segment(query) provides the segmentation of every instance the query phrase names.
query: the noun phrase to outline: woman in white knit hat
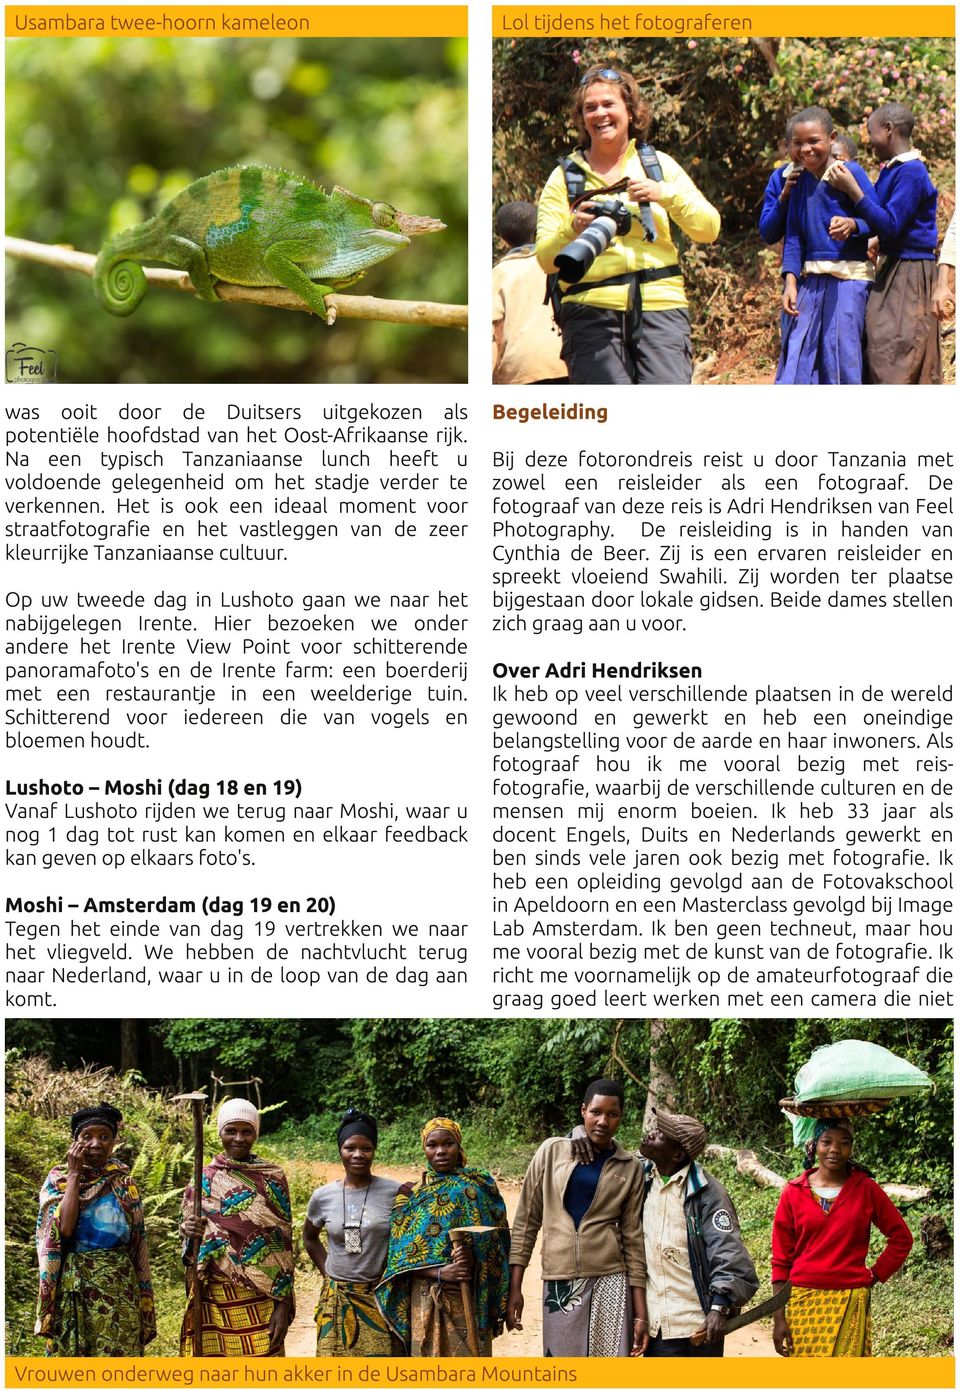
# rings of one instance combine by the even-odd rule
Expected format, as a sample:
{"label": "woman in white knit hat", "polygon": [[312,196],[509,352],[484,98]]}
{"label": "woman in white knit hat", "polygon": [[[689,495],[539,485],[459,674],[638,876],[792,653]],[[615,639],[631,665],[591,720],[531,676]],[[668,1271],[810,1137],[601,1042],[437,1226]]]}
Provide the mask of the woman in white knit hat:
{"label": "woman in white knit hat", "polygon": [[[222,1149],[203,1169],[200,1217],[193,1216],[193,1186],[187,1188],[183,1202],[181,1228],[185,1241],[191,1290],[194,1238],[201,1239],[196,1268],[202,1291],[201,1319],[202,1355],[214,1357],[283,1356],[285,1335],[294,1312],[292,1230],[292,1216],[288,1185],[283,1169],[251,1153],[259,1133],[260,1117],[256,1108],[247,1101],[236,1097],[225,1102],[217,1113],[216,1123]],[[193,1300],[189,1297],[181,1332],[181,1356],[194,1354]]]}

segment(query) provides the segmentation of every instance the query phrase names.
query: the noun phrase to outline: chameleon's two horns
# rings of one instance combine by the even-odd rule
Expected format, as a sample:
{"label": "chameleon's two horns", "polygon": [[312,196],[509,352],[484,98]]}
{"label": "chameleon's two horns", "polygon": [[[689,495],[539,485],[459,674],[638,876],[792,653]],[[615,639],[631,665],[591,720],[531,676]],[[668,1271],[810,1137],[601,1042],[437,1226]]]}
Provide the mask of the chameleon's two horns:
{"label": "chameleon's two horns", "polygon": [[441,231],[446,229],[446,224],[434,218],[408,214],[398,211],[396,213],[397,222],[403,234],[407,236],[416,236],[428,233]]}

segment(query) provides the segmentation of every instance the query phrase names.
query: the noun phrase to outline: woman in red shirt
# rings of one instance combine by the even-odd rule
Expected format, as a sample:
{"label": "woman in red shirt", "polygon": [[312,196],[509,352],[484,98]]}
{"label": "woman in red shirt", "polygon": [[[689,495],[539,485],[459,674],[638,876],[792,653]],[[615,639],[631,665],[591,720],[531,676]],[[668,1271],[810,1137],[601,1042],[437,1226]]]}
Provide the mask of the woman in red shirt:
{"label": "woman in red shirt", "polygon": [[[818,1121],[803,1175],[788,1182],[782,1193],[774,1220],[772,1278],[775,1290],[788,1278],[793,1286],[788,1306],[774,1315],[774,1347],[781,1356],[871,1356],[870,1290],[875,1283],[882,1283],[899,1270],[911,1249],[913,1238],[899,1211],[865,1169],[851,1161],[852,1131],[843,1120]],[[873,1267],[866,1265],[872,1225],[889,1239]]]}

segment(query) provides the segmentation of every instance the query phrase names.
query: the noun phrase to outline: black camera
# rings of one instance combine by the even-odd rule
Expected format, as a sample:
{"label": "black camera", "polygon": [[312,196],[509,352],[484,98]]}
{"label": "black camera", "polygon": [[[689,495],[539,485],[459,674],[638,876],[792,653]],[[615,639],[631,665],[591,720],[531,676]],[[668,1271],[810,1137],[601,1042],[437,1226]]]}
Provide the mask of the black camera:
{"label": "black camera", "polygon": [[619,199],[601,199],[580,205],[583,210],[592,210],[595,215],[594,220],[581,235],[561,250],[555,257],[555,264],[563,281],[570,284],[578,283],[589,270],[597,256],[605,251],[615,236],[623,236],[628,233],[635,215]]}

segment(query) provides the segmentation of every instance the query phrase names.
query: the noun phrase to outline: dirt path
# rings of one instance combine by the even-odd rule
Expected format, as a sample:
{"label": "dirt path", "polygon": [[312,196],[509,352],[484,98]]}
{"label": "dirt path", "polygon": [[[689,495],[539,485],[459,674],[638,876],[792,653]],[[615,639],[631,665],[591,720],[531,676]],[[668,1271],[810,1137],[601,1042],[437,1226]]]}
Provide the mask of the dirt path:
{"label": "dirt path", "polygon": [[[539,1277],[539,1240],[533,1258],[525,1276],[523,1287],[525,1302],[523,1330],[508,1332],[494,1342],[493,1357],[542,1356],[541,1321],[541,1283]],[[307,1271],[301,1263],[297,1273],[297,1314],[286,1337],[285,1350],[287,1356],[309,1357],[316,1354],[316,1329],[313,1319],[321,1278],[311,1265]],[[725,1356],[770,1356],[773,1350],[767,1325],[753,1325],[731,1335],[726,1341]],[[499,1186],[506,1204],[508,1217],[512,1224],[517,1207],[520,1185],[518,1181],[500,1180]],[[414,1181],[420,1177],[420,1171],[413,1168],[388,1168],[377,1166],[377,1174],[401,1182]],[[328,1166],[317,1165],[317,1183],[327,1182],[333,1175]]]}

